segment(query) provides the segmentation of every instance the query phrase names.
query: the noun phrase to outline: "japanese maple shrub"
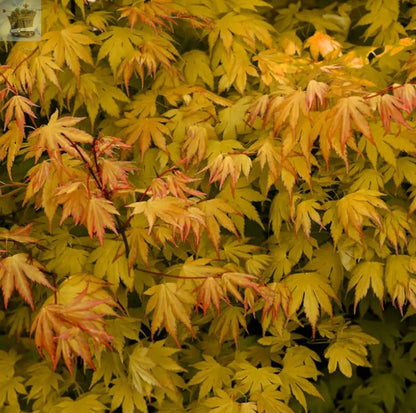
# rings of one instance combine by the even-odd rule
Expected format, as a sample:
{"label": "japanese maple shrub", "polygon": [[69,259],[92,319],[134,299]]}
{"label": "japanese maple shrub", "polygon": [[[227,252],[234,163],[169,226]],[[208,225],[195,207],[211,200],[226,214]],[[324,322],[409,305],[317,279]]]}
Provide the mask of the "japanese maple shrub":
{"label": "japanese maple shrub", "polygon": [[0,283],[2,294],[0,317],[0,412],[74,413],[133,412],[250,413],[416,412],[416,222],[416,138],[414,112],[416,105],[416,4],[412,1],[384,0],[323,1],[237,0],[96,0],[45,0],[42,4],[42,41],[2,42],[0,56],[0,96],[4,129],[0,137]]}

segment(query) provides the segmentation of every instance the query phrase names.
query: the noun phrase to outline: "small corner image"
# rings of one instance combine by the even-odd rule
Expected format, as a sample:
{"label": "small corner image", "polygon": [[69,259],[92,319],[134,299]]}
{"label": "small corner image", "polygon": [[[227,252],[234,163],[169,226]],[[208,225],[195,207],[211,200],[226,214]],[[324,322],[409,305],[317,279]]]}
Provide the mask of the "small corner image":
{"label": "small corner image", "polygon": [[41,0],[0,0],[0,41],[41,41]]}

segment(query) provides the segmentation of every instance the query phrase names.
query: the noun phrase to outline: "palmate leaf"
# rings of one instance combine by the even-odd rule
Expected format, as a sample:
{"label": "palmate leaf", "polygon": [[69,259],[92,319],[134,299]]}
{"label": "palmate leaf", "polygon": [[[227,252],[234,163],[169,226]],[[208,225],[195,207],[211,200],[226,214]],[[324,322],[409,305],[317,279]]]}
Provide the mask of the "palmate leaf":
{"label": "palmate leaf", "polygon": [[111,201],[101,197],[91,197],[88,201],[86,208],[86,213],[85,220],[88,233],[91,238],[96,234],[100,244],[103,244],[104,235],[106,227],[110,229],[115,233],[117,233],[113,217],[115,215],[119,215],[119,213],[116,209]]}
{"label": "palmate leaf", "polygon": [[404,118],[403,114],[402,112],[405,108],[399,98],[388,94],[383,95],[378,97],[378,110],[385,130],[390,133],[390,125],[391,119],[411,130],[411,128]]}
{"label": "palmate leaf", "polygon": [[25,114],[33,119],[37,117],[30,108],[37,105],[27,98],[19,95],[15,95],[7,101],[2,110],[6,109],[4,120],[4,129],[14,117],[16,123],[20,130],[21,134],[25,135],[24,134],[25,118]]}
{"label": "palmate leaf", "polygon": [[219,316],[217,316],[213,323],[211,323],[209,331],[212,334],[218,335],[218,340],[221,345],[224,341],[230,333],[233,339],[236,346],[238,349],[238,342],[241,332],[241,326],[248,333],[247,324],[245,318],[245,313],[244,309],[236,306],[228,306],[222,310]]}
{"label": "palmate leaf", "polygon": [[9,177],[12,181],[12,167],[14,163],[16,157],[19,153],[25,136],[24,132],[22,130],[14,120],[9,125],[8,130],[4,134],[0,136],[0,162],[7,157],[7,169]]}
{"label": "palmate leaf", "polygon": [[93,66],[93,61],[89,45],[95,42],[85,33],[89,33],[87,27],[82,24],[73,24],[59,30],[46,32],[43,37],[44,43],[40,52],[45,55],[52,52],[56,63],[61,68],[65,62],[78,79],[81,73],[80,59],[81,60]]}
{"label": "palmate leaf", "polygon": [[125,86],[127,91],[133,73],[137,73],[143,85],[147,75],[155,77],[158,67],[162,66],[166,71],[170,75],[176,76],[175,69],[172,64],[176,59],[178,53],[173,44],[171,37],[165,33],[157,35],[149,32],[145,33],[141,30],[142,39],[139,49],[136,49],[127,55],[125,59],[123,60],[117,73],[118,78],[122,73]]}
{"label": "palmate leaf", "polygon": [[368,119],[372,117],[372,112],[370,107],[363,98],[356,96],[340,98],[328,114],[327,122],[329,123],[328,132],[332,140],[337,140],[344,160],[346,160],[345,155],[345,146],[350,138],[352,130],[352,121],[354,122],[354,126],[367,138],[373,143],[373,139]]}
{"label": "palmate leaf", "polygon": [[308,273],[298,273],[292,274],[286,277],[283,282],[288,286],[291,292],[291,299],[289,307],[289,317],[296,314],[303,302],[303,307],[305,314],[309,321],[312,327],[313,335],[315,334],[316,327],[320,313],[320,309],[324,310],[331,317],[333,313],[332,305],[330,301],[330,298],[334,299],[339,304],[339,300],[335,292],[328,282],[327,278],[322,275],[318,272],[310,272]]}
{"label": "palmate leaf", "polygon": [[384,279],[383,281],[384,272],[383,263],[372,261],[360,263],[353,268],[352,276],[349,281],[347,291],[352,290],[355,286],[354,312],[356,309],[358,304],[366,295],[371,284],[372,289],[375,295],[379,300],[382,306],[383,305],[384,291]]}
{"label": "palmate leaf", "polygon": [[234,378],[238,383],[240,391],[253,395],[262,392],[267,387],[271,385],[276,389],[282,385],[281,377],[276,373],[278,372],[277,368],[271,367],[263,367],[257,368],[247,361],[237,360],[231,364],[236,371]]}
{"label": "palmate leaf", "polygon": [[174,21],[173,17],[177,15],[178,11],[175,4],[170,0],[154,0],[151,2],[147,2],[139,3],[138,6],[126,6],[119,9],[121,13],[120,18],[128,18],[131,30],[139,21],[152,27],[157,34],[159,28],[164,28],[168,26],[168,22],[172,23]]}
{"label": "palmate leaf", "polygon": [[188,211],[189,205],[186,200],[169,196],[162,198],[150,199],[146,201],[142,201],[136,202],[126,206],[134,208],[132,213],[133,215],[142,214],[146,217],[149,225],[149,235],[157,219],[161,220],[167,224],[183,230],[186,222],[181,219],[182,218],[189,220],[195,220],[203,224],[204,224],[201,214],[193,213],[189,210]]}
{"label": "palmate leaf", "polygon": [[188,384],[191,385],[200,385],[199,390],[199,399],[203,398],[210,393],[211,390],[217,390],[226,387],[231,387],[231,380],[233,376],[233,371],[229,368],[221,365],[211,356],[207,355],[203,355],[204,361],[199,362],[194,364],[194,367],[199,370],[191,379]]}
{"label": "palmate leaf", "polygon": [[363,236],[362,227],[364,222],[364,218],[368,218],[373,222],[380,227],[382,227],[381,217],[376,208],[388,210],[387,204],[379,198],[384,194],[377,191],[371,190],[358,190],[358,191],[348,194],[338,201],[337,202],[337,214],[339,222],[341,223],[347,235],[359,242],[361,242],[361,237]]}
{"label": "palmate leaf", "polygon": [[175,283],[164,283],[152,287],[144,293],[151,296],[146,307],[146,315],[153,311],[151,326],[151,333],[153,337],[157,330],[163,325],[167,331],[174,339],[179,348],[180,346],[177,334],[177,320],[181,321],[187,328],[194,337],[195,334],[191,322],[189,306],[195,303],[194,297],[186,290],[180,287]]}
{"label": "palmate leaf", "polygon": [[227,392],[220,389],[219,388],[216,392],[217,395],[208,399],[204,401],[204,405],[208,407],[210,412],[215,413],[241,413],[240,407],[240,403],[236,402]]}
{"label": "palmate leaf", "polygon": [[32,293],[28,280],[44,285],[53,290],[55,289],[49,282],[43,272],[44,268],[41,264],[24,253],[20,253],[2,259],[0,262],[0,281],[4,300],[4,304],[7,310],[8,303],[13,291],[17,290],[19,294],[30,306],[34,311],[34,305]]}
{"label": "palmate leaf", "polygon": [[61,186],[55,193],[55,197],[57,204],[63,204],[61,223],[69,216],[73,217],[75,224],[83,224],[87,229],[91,240],[95,234],[102,245],[106,227],[117,233],[113,216],[119,214],[111,201],[102,197],[92,195],[83,181],[75,181]]}
{"label": "palmate leaf", "polygon": [[324,99],[328,92],[329,87],[326,83],[322,82],[317,82],[316,80],[312,79],[308,84],[306,91],[305,98],[307,108],[310,110],[312,106],[318,107],[318,104],[322,107],[324,103]]}
{"label": "palmate leaf", "polygon": [[40,399],[45,403],[50,393],[59,391],[59,386],[63,379],[60,375],[51,370],[48,362],[42,361],[31,366],[28,370],[30,377],[26,384],[31,387],[28,395],[28,399]]}
{"label": "palmate leaf", "polygon": [[270,32],[275,30],[269,24],[255,17],[255,15],[250,15],[238,14],[234,12],[228,13],[216,22],[216,26],[210,32],[208,38],[209,46],[211,51],[218,39],[220,39],[226,52],[229,53],[234,42],[234,36],[240,37],[252,50],[256,50],[256,43],[259,42],[270,48],[273,42]]}
{"label": "palmate leaf", "polygon": [[316,366],[315,362],[319,362],[320,360],[319,356],[314,352],[306,347],[300,346],[288,348],[282,362],[283,367],[279,374],[279,377],[282,383],[281,391],[286,392],[291,392],[307,412],[307,405],[305,395],[307,393],[316,397],[323,399],[323,397],[317,389],[308,379],[312,379],[316,381],[320,373]]}
{"label": "palmate leaf", "polygon": [[326,34],[319,31],[316,31],[314,35],[308,38],[305,44],[305,47],[310,49],[310,53],[315,60],[317,60],[320,54],[323,58],[324,57],[338,54],[342,46],[341,44],[330,36]]}
{"label": "palmate leaf", "polygon": [[7,242],[10,241],[21,243],[25,243],[36,244],[40,242],[39,240],[33,237],[29,236],[29,235],[34,224],[34,222],[23,227],[15,227],[9,231],[0,229],[0,241],[5,241],[7,246]]}
{"label": "palmate leaf", "polygon": [[322,227],[321,218],[317,210],[322,209],[322,206],[317,202],[314,198],[302,201],[296,206],[295,221],[295,230],[297,234],[301,226],[305,234],[308,239],[310,238],[311,226],[311,221],[313,221]]}
{"label": "palmate leaf", "polygon": [[294,411],[290,408],[286,402],[288,398],[287,394],[282,392],[283,391],[276,390],[274,386],[267,386],[263,391],[251,397],[257,402],[257,413],[273,413],[277,412],[282,413],[294,413]]}
{"label": "palmate leaf", "polygon": [[142,40],[138,33],[126,27],[110,26],[107,31],[101,34],[98,39],[103,42],[97,56],[97,62],[101,61],[105,57],[107,56],[111,68],[114,75],[116,74],[121,61],[133,52],[135,46],[139,46]]}
{"label": "palmate leaf", "polygon": [[105,330],[105,316],[116,316],[115,309],[121,308],[104,288],[108,286],[105,282],[89,274],[78,274],[67,278],[60,286],[56,293],[57,304],[54,296],[47,299],[33,321],[31,328],[31,334],[35,333],[35,342],[40,356],[44,358],[43,351],[48,355],[55,369],[61,357],[72,375],[73,357],[81,357],[85,363],[94,369],[91,347],[97,352],[101,350],[103,346],[110,347],[112,338]]}
{"label": "palmate leaf", "polygon": [[[410,275],[411,272],[415,272],[414,262],[409,255],[391,255],[386,258],[385,278],[384,282],[386,291],[391,298],[393,304],[398,306],[401,313],[403,313],[403,309],[406,299],[410,299],[414,292],[414,288],[409,288],[411,280]],[[414,299],[410,300],[414,304]]]}
{"label": "palmate leaf", "polygon": [[324,356],[329,360],[328,365],[328,371],[332,374],[338,367],[345,376],[350,377],[352,376],[352,364],[359,366],[371,367],[371,364],[367,360],[368,349],[365,346],[379,344],[378,340],[368,334],[364,333],[360,327],[356,325],[343,327],[336,334],[336,339],[325,351]]}
{"label": "palmate leaf", "polygon": [[113,386],[110,388],[109,393],[112,397],[111,398],[111,409],[116,410],[120,406],[121,406],[123,413],[133,413],[138,410],[139,411],[147,411],[146,403],[142,395],[138,393],[131,382],[130,378],[124,377],[116,377],[112,382]]}
{"label": "palmate leaf", "polygon": [[[79,155],[78,152],[72,147],[73,143],[92,143],[93,139],[91,135],[82,130],[72,127],[84,118],[68,117],[63,117],[58,120],[58,111],[55,111],[53,115],[51,116],[47,125],[42,125],[30,134],[28,138],[29,142],[30,150],[35,157],[35,160],[38,161],[43,152],[47,151],[50,158],[60,160],[61,156],[60,151],[62,150],[74,157],[78,159]],[[88,155],[84,155],[88,160]]]}
{"label": "palmate leaf", "polygon": [[[31,329],[31,334],[35,333],[35,341],[39,354],[43,358],[43,350],[47,353],[55,369],[62,356],[69,371],[73,375],[73,358],[79,356],[94,370],[92,359],[91,345],[97,352],[102,345],[111,348],[110,344],[112,339],[104,329],[105,322],[103,318],[108,312],[107,307],[116,307],[117,305],[108,294],[104,294],[104,299],[90,299],[91,294],[102,295],[94,285],[89,293],[89,284],[82,290],[70,304],[58,304],[51,302],[46,302],[34,319]],[[67,291],[71,285],[67,284]]]}
{"label": "palmate leaf", "polygon": [[248,75],[254,77],[258,77],[257,68],[253,66],[247,53],[243,46],[235,41],[232,47],[233,51],[233,54],[227,56],[227,58],[222,60],[222,65],[218,67],[214,74],[222,74],[218,84],[218,89],[219,93],[229,89],[233,85],[238,92],[243,95],[247,85]]}
{"label": "palmate leaf", "polygon": [[220,233],[220,225],[238,237],[235,225],[231,219],[227,214],[235,214],[239,213],[228,203],[224,199],[216,198],[200,202],[197,206],[205,215],[204,219],[209,237],[217,252],[218,257],[219,255],[219,248],[221,236]]}
{"label": "palmate leaf", "polygon": [[234,195],[236,184],[242,172],[247,180],[252,166],[252,161],[247,155],[240,153],[235,153],[231,155],[225,155],[221,154],[209,161],[208,166],[201,171],[208,170],[210,171],[209,184],[220,181],[220,190],[228,176],[231,178],[231,188]]}
{"label": "palmate leaf", "polygon": [[118,125],[124,128],[121,133],[126,137],[126,144],[134,144],[137,142],[140,151],[142,155],[142,161],[144,155],[149,148],[152,141],[158,148],[159,148],[167,153],[166,141],[166,137],[170,135],[170,130],[166,125],[167,119],[160,117],[144,117],[134,118],[130,116],[130,113],[127,113],[125,119],[118,120]]}

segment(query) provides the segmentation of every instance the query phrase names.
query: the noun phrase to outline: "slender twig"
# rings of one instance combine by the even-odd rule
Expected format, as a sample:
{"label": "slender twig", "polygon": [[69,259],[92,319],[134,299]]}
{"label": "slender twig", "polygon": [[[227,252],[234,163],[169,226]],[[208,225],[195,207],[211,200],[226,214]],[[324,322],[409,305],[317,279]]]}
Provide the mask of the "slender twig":
{"label": "slender twig", "polygon": [[125,248],[125,252],[126,258],[128,258],[130,253],[130,249],[125,231],[125,225],[123,225],[120,219],[116,214],[115,216],[116,223],[117,225],[116,226],[122,238]]}
{"label": "slender twig", "polygon": [[[375,92],[369,95],[363,97],[363,99],[370,99],[384,94],[391,91],[404,87],[404,85],[403,85],[399,84],[401,85],[391,86],[386,88],[378,92]],[[407,83],[414,84],[416,83],[416,81],[412,81]]]}
{"label": "slender twig", "polygon": [[39,50],[39,46],[36,46],[36,48],[20,62],[17,64],[12,73],[14,74],[19,67],[26,61],[32,57],[35,53],[35,52]]}
{"label": "slender twig", "polygon": [[[157,176],[155,179],[158,179],[162,177],[171,172],[172,172],[178,168],[174,167],[173,167],[166,170]],[[139,202],[142,202],[147,194],[151,187],[151,185],[149,185],[146,189],[142,195],[139,200]]]}
{"label": "slender twig", "polygon": [[[69,137],[64,134],[62,134],[70,143],[71,145],[77,152],[85,164],[89,172],[96,184],[98,188],[102,193],[107,200],[112,202],[110,194],[106,189],[99,175],[99,167],[97,158],[95,148],[93,148],[94,163],[96,167],[96,171],[94,171],[94,168],[86,158],[76,143],[72,141]],[[127,238],[125,232],[126,228],[126,224],[123,225],[120,219],[116,214],[114,216],[116,223],[116,229],[120,234],[122,238],[125,248],[125,252],[126,258],[128,258],[130,250]]]}
{"label": "slender twig", "polygon": [[14,86],[13,86],[2,72],[0,72],[0,76],[4,79],[10,90],[16,95],[18,95],[17,91]]}
{"label": "slender twig", "polygon": [[143,268],[137,268],[139,271],[155,275],[166,277],[181,279],[206,279],[211,278],[220,279],[222,275],[206,276],[182,276],[169,274],[165,273],[142,269]]}
{"label": "slender twig", "polygon": [[85,164],[87,168],[94,180],[98,188],[104,193],[104,190],[102,184],[95,173],[93,168],[90,164],[90,162],[86,159],[84,155],[76,143],[72,141],[69,137],[62,133],[62,136],[64,136],[64,138],[68,140],[71,145],[77,152]]}

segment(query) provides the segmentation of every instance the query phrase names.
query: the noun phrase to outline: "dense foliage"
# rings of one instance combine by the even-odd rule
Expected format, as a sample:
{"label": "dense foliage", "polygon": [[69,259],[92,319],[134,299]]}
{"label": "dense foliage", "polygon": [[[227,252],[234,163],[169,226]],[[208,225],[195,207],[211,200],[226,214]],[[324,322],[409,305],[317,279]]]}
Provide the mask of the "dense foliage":
{"label": "dense foliage", "polygon": [[42,42],[5,42],[1,45],[0,94],[4,131],[0,137],[0,283],[3,295],[0,317],[0,412],[78,413],[119,412],[272,413],[313,412],[416,412],[416,220],[416,136],[413,112],[416,105],[416,44],[416,5],[413,1],[377,0],[283,2],[279,0],[96,0],[45,0],[42,5]]}

